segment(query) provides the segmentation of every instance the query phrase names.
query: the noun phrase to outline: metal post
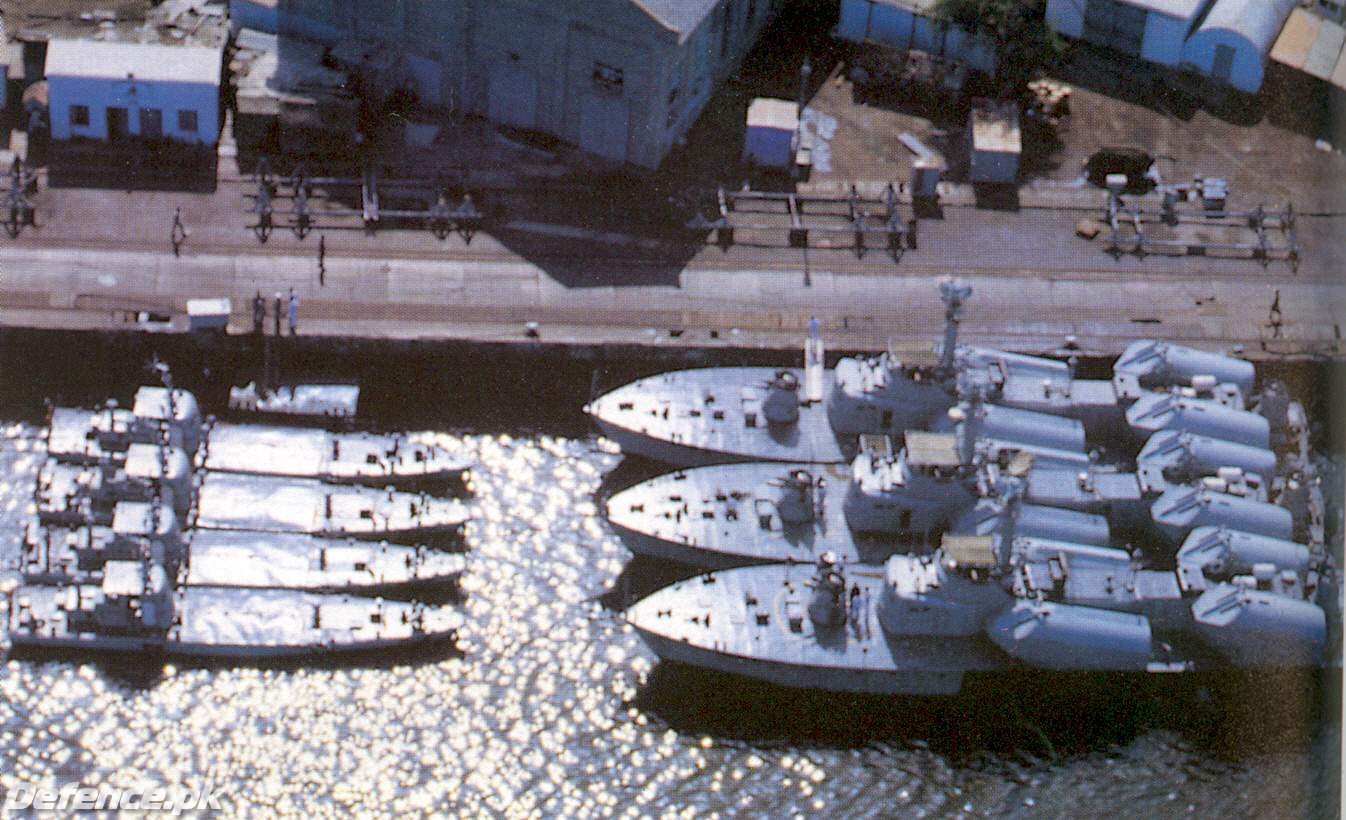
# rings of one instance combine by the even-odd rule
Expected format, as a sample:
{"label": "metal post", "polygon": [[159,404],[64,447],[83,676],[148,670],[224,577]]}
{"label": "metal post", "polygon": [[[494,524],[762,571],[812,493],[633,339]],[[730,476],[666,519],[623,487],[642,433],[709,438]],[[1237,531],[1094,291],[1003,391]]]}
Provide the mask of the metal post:
{"label": "metal post", "polygon": [[940,283],[941,298],[946,307],[944,337],[939,366],[939,372],[942,378],[953,373],[958,331],[963,304],[972,294],[972,288],[955,279],[948,279]]}
{"label": "metal post", "polygon": [[800,80],[798,100],[798,115],[802,125],[803,116],[807,101],[812,69],[811,62],[806,55],[800,69]]}

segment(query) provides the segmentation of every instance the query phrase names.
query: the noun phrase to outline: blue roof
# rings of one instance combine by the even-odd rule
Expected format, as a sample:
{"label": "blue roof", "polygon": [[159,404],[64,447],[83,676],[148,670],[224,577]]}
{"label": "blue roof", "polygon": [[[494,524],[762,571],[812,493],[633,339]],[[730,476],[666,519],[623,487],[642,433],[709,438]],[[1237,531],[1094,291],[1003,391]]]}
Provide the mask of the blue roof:
{"label": "blue roof", "polygon": [[1240,35],[1263,54],[1267,54],[1284,27],[1289,15],[1298,4],[1297,0],[1216,0],[1212,8],[1198,27],[1196,33],[1215,30],[1224,30]]}
{"label": "blue roof", "polygon": [[[1154,12],[1181,19],[1190,19],[1197,15],[1206,5],[1210,0],[1122,0],[1123,4],[1140,8],[1150,12]],[[1085,3],[1079,3],[1082,9]]]}
{"label": "blue roof", "polygon": [[631,0],[634,4],[665,28],[679,35],[680,39],[693,32],[719,4],[720,0]]}

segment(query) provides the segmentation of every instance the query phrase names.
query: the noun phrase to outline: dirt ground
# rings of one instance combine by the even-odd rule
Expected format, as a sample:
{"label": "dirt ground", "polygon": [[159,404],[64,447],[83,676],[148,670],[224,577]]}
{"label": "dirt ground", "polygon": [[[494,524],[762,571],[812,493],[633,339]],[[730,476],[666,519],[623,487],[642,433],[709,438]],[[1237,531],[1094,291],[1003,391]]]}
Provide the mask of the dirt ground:
{"label": "dirt ground", "polygon": [[[1326,87],[1279,66],[1271,65],[1263,92],[1255,98],[1219,90],[1172,72],[1099,49],[1077,46],[1051,78],[1072,87],[1071,114],[1053,139],[1025,129],[1020,184],[1055,186],[1083,185],[1083,161],[1102,146],[1135,146],[1151,153],[1165,182],[1190,182],[1194,176],[1223,177],[1229,182],[1231,207],[1280,206],[1291,201],[1298,211],[1346,212],[1346,100],[1329,93]],[[811,183],[909,182],[915,155],[897,139],[907,132],[946,158],[948,181],[965,181],[968,99],[859,87],[850,79],[856,51],[831,39],[827,18],[800,13],[782,17],[748,58],[738,75],[721,89],[688,137],[687,146],[670,157],[660,175],[672,186],[713,180],[736,187],[750,175],[740,162],[747,106],[755,96],[797,99],[800,80],[799,67],[807,55],[812,69],[807,103],[829,134],[812,170]]]}

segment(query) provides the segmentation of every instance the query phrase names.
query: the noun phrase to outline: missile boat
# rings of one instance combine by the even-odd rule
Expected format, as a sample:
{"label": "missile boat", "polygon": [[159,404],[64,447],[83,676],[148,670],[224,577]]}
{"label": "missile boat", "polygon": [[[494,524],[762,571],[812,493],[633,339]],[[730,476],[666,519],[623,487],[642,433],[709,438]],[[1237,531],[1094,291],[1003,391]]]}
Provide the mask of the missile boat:
{"label": "missile boat", "polygon": [[1340,641],[1340,612],[1329,617],[1322,601],[1337,599],[1316,569],[1304,570],[1303,553],[1251,537],[1232,538],[1208,552],[1196,547],[1173,569],[1144,569],[1128,552],[1096,545],[991,533],[947,536],[932,555],[892,555],[884,565],[845,567],[826,554],[815,564],[777,564],[721,570],[676,583],[641,600],[626,610],[627,620],[661,659],[764,680],[780,685],[843,692],[915,695],[953,695],[960,691],[965,675],[1026,669],[1163,674],[1277,668],[1314,668],[1341,660],[1328,654]]}
{"label": "missile boat", "polygon": [[58,586],[24,585],[9,596],[9,638],[17,650],[144,652],[203,659],[268,660],[362,652],[452,640],[463,621],[461,614],[449,607],[287,590],[254,590],[188,587],[175,589],[163,565],[138,561],[108,561],[104,566],[102,583]]}
{"label": "missile boat", "polygon": [[428,541],[438,546],[455,546],[461,543],[464,527],[469,518],[467,507],[461,500],[358,486],[333,485],[315,481],[229,473],[207,473],[198,489],[191,526],[206,530],[240,530],[271,533],[309,534],[329,538],[346,538],[416,544]]}
{"label": "missile boat", "polygon": [[454,585],[465,568],[466,558],[462,553],[447,553],[419,547],[319,538],[310,535],[199,530],[184,534],[132,535],[106,527],[64,528],[31,524],[22,547],[20,570],[25,584],[101,584],[106,564],[117,561],[149,561],[162,565],[178,587],[199,588],[281,589],[358,594],[404,594],[445,589]]}
{"label": "missile boat", "polygon": [[1076,380],[1068,362],[960,344],[957,339],[962,307],[972,290],[953,281],[940,286],[945,308],[945,329],[936,366],[907,365],[892,351],[873,358],[842,358],[832,370],[826,370],[820,328],[813,322],[805,347],[804,370],[730,367],[675,371],[641,379],[595,398],[584,408],[604,435],[628,453],[682,467],[748,461],[796,463],[847,463],[857,454],[860,434],[897,434],[909,429],[945,431],[967,419],[966,404],[980,414],[988,437],[1015,441],[1015,434],[1036,430],[1031,420],[1049,414],[1077,421],[1094,446],[1130,455],[1153,434],[1167,429],[1269,447],[1268,415],[1285,402],[1255,413],[1263,398],[1252,395],[1253,367],[1246,361],[1158,341],[1137,341],[1117,360],[1111,380]]}
{"label": "missile boat", "polygon": [[36,493],[37,516],[42,523],[66,526],[112,525],[115,506],[124,501],[165,503],[187,526],[209,530],[241,530],[274,533],[306,534],[328,538],[350,538],[411,544],[429,542],[438,546],[457,546],[469,517],[467,506],[457,499],[353,485],[334,485],[317,481],[235,473],[206,473],[197,480],[187,469],[180,450],[166,461],[160,458],[160,449],[150,445],[133,445],[121,466],[78,466],[49,461],[40,469]]}
{"label": "missile boat", "polygon": [[56,407],[50,413],[47,439],[48,455],[62,462],[87,465],[119,462],[134,444],[158,444],[167,437],[167,443],[186,451],[196,466],[212,471],[315,479],[333,483],[438,491],[458,486],[471,464],[437,445],[416,440],[406,434],[340,433],[316,429],[248,424],[228,424],[201,417],[195,396],[186,390],[146,386],[137,390],[132,411],[119,407],[114,401],[97,411]]}
{"label": "missile boat", "polygon": [[[861,453],[850,466],[762,463],[715,465],[671,472],[613,494],[606,503],[607,518],[633,552],[707,568],[786,561],[813,562],[822,552],[832,552],[845,563],[880,563],[895,552],[928,551],[956,517],[983,496],[1014,493],[1027,503],[1103,515],[1124,536],[1136,542],[1170,541],[1184,532],[1180,520],[1195,516],[1231,523],[1237,517],[1255,530],[1283,528],[1293,512],[1300,535],[1311,515],[1305,500],[1285,491],[1288,482],[1277,474],[1277,455],[1271,451],[1171,431],[1156,434],[1143,450],[1135,473],[1093,463],[1081,453],[1079,462],[1064,461],[1031,448],[988,447],[980,440],[969,449],[958,435],[908,430],[904,446],[894,456],[888,436],[864,436]],[[1285,509],[1267,504],[1272,492]]]}

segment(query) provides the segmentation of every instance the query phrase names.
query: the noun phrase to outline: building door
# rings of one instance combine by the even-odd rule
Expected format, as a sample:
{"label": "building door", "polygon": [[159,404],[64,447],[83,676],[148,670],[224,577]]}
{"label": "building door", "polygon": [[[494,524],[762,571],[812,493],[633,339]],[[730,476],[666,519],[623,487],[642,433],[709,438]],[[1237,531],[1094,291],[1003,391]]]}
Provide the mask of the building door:
{"label": "building door", "polygon": [[1212,72],[1214,78],[1226,83],[1231,80],[1233,64],[1235,57],[1235,48],[1227,44],[1216,44]]}
{"label": "building door", "polygon": [[108,140],[113,141],[124,139],[129,133],[129,118],[128,109],[124,107],[107,107],[106,112],[106,121]]}
{"label": "building door", "polygon": [[488,117],[494,122],[526,129],[536,129],[536,112],[538,96],[538,85],[536,77],[524,67],[513,63],[500,63],[493,67],[490,79],[488,110]]}
{"label": "building door", "polygon": [[412,55],[406,55],[405,60],[413,79],[417,96],[422,104],[433,107],[437,107],[443,104],[442,83],[442,70],[440,64],[432,60]]}
{"label": "building door", "polygon": [[1087,0],[1084,10],[1083,39],[1132,55],[1139,55],[1142,50],[1146,21],[1146,13],[1144,9],[1122,3],[1117,0]]}
{"label": "building door", "polygon": [[142,137],[153,139],[161,138],[163,134],[163,121],[162,110],[151,108],[140,109],[140,133]]}
{"label": "building door", "polygon": [[629,133],[629,105],[623,97],[590,94],[584,97],[581,104],[580,119],[580,146],[583,150],[622,163],[627,160],[627,145]]}

